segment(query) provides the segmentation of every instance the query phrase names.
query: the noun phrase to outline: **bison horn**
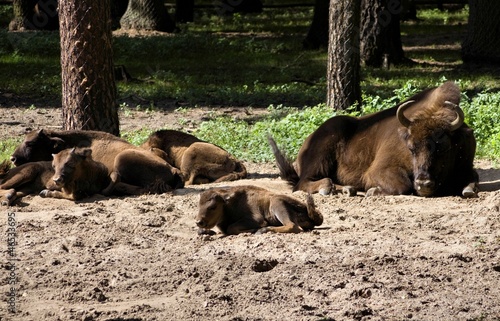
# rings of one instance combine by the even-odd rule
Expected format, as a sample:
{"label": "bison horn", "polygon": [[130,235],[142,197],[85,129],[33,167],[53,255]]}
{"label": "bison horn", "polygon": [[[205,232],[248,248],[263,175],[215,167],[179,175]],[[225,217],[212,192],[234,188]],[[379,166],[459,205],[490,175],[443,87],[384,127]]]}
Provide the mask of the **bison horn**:
{"label": "bison horn", "polygon": [[454,131],[461,127],[464,122],[464,114],[462,110],[458,105],[453,103],[449,101],[445,101],[445,105],[453,107],[453,109],[457,114],[457,118],[450,123],[450,130],[453,131]]}
{"label": "bison horn", "polygon": [[408,127],[411,125],[411,121],[404,115],[404,111],[413,103],[416,101],[412,100],[409,100],[400,105],[397,110],[397,117],[399,121],[404,127]]}

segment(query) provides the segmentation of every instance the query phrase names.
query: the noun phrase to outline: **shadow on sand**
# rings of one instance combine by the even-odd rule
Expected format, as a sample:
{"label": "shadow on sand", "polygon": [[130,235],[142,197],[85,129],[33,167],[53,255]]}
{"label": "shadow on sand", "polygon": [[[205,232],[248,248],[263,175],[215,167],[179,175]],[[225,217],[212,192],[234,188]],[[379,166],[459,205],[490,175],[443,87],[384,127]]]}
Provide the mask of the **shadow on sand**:
{"label": "shadow on sand", "polygon": [[497,169],[491,168],[489,169],[476,169],[479,175],[479,190],[482,191],[493,191],[500,190],[500,169]]}

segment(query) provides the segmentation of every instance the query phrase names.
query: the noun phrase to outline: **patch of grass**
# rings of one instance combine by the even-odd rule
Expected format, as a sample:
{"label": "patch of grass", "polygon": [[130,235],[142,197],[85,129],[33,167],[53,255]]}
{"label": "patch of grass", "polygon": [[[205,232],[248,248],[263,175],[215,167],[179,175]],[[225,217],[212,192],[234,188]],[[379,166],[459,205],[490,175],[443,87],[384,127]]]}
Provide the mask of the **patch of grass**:
{"label": "patch of grass", "polygon": [[[237,157],[245,160],[259,162],[273,161],[274,157],[267,142],[267,135],[271,134],[287,154],[294,160],[304,140],[325,121],[329,118],[341,113],[336,112],[323,104],[302,109],[279,106],[272,106],[268,108],[270,112],[269,116],[253,124],[249,124],[243,120],[237,120],[227,117],[223,117],[201,123],[200,127],[195,131],[195,135],[205,140],[216,144],[224,148]],[[500,127],[496,125],[500,122],[500,112],[498,108],[500,104],[500,93],[493,94],[486,92],[482,92],[470,100],[464,91],[461,105],[466,117],[466,123],[474,129],[477,145],[477,158],[498,159],[500,155]],[[363,106],[360,112],[347,111],[342,113],[355,116],[365,115],[392,107],[423,89],[414,81],[409,81],[401,88],[393,92],[393,96],[385,99],[380,97],[366,94],[363,95]],[[456,81],[462,86],[467,85],[460,81]]]}
{"label": "patch of grass", "polygon": [[9,138],[0,142],[0,162],[4,160],[8,160],[11,156],[17,146],[22,142],[22,138]]}
{"label": "patch of grass", "polygon": [[120,137],[128,141],[134,145],[138,146],[145,142],[148,137],[154,132],[154,130],[145,128],[142,129],[137,131],[127,132],[122,132]]}

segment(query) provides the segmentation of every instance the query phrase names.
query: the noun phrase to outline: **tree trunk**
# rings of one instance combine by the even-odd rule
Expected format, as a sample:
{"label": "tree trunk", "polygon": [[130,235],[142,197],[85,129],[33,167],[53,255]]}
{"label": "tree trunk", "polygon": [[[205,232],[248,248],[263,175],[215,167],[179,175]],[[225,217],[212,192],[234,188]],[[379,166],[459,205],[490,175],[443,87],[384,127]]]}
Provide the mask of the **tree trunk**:
{"label": "tree trunk", "polygon": [[148,30],[153,30],[165,32],[173,32],[175,29],[175,24],[169,15],[167,10],[162,0],[129,0],[127,9],[120,21],[121,28],[125,29]]}
{"label": "tree trunk", "polygon": [[189,22],[193,22],[194,18],[194,0],[176,0],[175,19],[176,22],[182,23]]}
{"label": "tree trunk", "polygon": [[127,0],[111,0],[111,14],[112,26],[112,30],[115,30],[120,28],[120,20],[126,11],[129,1]]}
{"label": "tree trunk", "polygon": [[307,34],[303,42],[303,47],[306,49],[317,49],[321,47],[327,47],[328,43],[328,30],[329,32],[328,21],[329,15],[328,13],[330,1],[328,0],[315,0],[313,19]]}
{"label": "tree trunk", "polygon": [[64,0],[59,5],[61,49],[62,90],[63,129],[102,130],[119,136],[119,127],[118,110],[116,102],[116,87],[115,83],[112,56],[112,41],[110,21],[110,0]]}
{"label": "tree trunk", "polygon": [[400,15],[403,10],[402,2],[398,0],[363,0],[361,12],[361,43],[360,47],[361,55],[361,59],[367,66],[379,67],[386,64],[399,64],[405,61],[404,52],[402,48],[400,33]]}
{"label": "tree trunk", "polygon": [[497,1],[485,0],[469,0],[469,10],[468,31],[462,46],[462,57],[464,62],[483,63],[500,63],[500,33],[500,7]]}
{"label": "tree trunk", "polygon": [[361,102],[360,75],[360,49],[359,45],[360,23],[360,1],[342,0],[331,0],[329,11],[329,37],[328,54],[327,77],[327,105],[338,110],[345,110],[354,104]]}
{"label": "tree trunk", "polygon": [[58,26],[57,0],[14,0],[13,5],[14,17],[9,25],[9,31],[26,30],[57,30]]}

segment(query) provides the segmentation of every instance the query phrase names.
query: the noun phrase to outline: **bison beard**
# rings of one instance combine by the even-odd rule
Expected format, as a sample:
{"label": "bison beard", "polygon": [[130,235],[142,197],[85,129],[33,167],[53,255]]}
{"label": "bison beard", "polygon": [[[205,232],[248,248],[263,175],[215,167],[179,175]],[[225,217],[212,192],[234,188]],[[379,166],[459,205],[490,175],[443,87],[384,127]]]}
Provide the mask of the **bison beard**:
{"label": "bison beard", "polygon": [[380,194],[384,195],[415,194],[426,196],[462,195],[467,198],[476,196],[478,176],[473,167],[476,143],[472,130],[463,122],[464,118],[463,113],[459,106],[460,98],[460,89],[452,82],[447,82],[440,86],[426,90],[415,95],[401,105],[376,113],[357,118],[346,116],[331,117],[306,139],[300,150],[296,161],[293,165],[279,149],[273,139],[269,136],[269,141],[275,155],[281,177],[293,185],[294,190],[301,190],[311,193],[328,194],[341,188],[348,191],[357,190],[365,191],[367,196]]}

